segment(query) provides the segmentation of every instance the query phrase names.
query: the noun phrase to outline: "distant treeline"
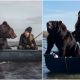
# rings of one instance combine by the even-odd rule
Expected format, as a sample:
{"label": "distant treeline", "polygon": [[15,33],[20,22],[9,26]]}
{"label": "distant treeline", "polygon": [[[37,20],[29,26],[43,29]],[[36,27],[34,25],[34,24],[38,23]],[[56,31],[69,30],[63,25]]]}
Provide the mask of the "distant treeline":
{"label": "distant treeline", "polygon": [[47,31],[43,31],[43,37],[47,37],[48,36],[48,32]]}

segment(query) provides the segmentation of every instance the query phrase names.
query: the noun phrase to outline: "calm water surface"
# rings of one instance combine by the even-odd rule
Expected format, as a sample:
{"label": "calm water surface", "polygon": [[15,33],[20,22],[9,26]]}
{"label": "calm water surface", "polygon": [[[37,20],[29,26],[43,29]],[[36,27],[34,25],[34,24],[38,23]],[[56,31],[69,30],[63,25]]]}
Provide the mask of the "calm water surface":
{"label": "calm water surface", "polygon": [[0,79],[41,79],[42,77],[42,71],[41,66],[41,62],[1,62],[0,65]]}

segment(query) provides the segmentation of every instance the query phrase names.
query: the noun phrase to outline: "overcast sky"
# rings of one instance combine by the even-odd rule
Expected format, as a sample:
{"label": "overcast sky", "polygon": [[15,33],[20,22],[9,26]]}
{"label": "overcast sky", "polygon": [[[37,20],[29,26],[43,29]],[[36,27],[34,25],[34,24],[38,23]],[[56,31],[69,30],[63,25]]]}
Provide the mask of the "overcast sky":
{"label": "overcast sky", "polygon": [[[0,0],[0,25],[5,19],[9,24],[12,28],[13,28],[17,35],[17,38],[16,39],[12,39],[14,40],[12,41],[19,40],[19,38],[21,34],[25,29],[26,28],[29,26],[31,26],[33,28],[33,32],[34,36],[37,36],[42,30],[42,2],[40,1],[5,1],[1,2]],[[41,35],[39,38],[36,39],[39,40],[41,39]],[[10,40],[12,40],[11,38]]]}

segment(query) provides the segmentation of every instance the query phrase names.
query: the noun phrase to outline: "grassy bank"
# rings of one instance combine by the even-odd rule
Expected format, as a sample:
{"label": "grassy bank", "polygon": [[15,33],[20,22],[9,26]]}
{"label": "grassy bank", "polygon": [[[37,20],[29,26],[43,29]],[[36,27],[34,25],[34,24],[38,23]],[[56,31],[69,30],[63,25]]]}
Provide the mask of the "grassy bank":
{"label": "grassy bank", "polygon": [[48,32],[47,31],[43,31],[43,37],[47,37],[48,36]]}

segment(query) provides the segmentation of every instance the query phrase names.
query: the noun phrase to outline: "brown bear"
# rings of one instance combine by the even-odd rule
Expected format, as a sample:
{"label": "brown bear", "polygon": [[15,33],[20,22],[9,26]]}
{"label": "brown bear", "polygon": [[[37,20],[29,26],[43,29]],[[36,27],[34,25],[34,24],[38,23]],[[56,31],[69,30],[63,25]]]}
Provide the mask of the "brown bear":
{"label": "brown bear", "polygon": [[8,48],[7,38],[12,38],[12,39],[16,38],[16,35],[14,31],[8,24],[5,20],[0,26],[0,49],[8,49],[9,47]]}
{"label": "brown bear", "polygon": [[49,34],[47,38],[47,50],[45,54],[50,54],[51,50],[52,49],[54,44],[56,45],[59,51],[59,55],[58,53],[59,57],[67,56],[66,57],[72,56],[75,57],[75,56],[79,56],[80,52],[79,47],[77,44],[75,39],[71,33],[72,32],[69,32],[63,22],[62,24],[62,21],[48,21],[47,24],[47,30]]}

